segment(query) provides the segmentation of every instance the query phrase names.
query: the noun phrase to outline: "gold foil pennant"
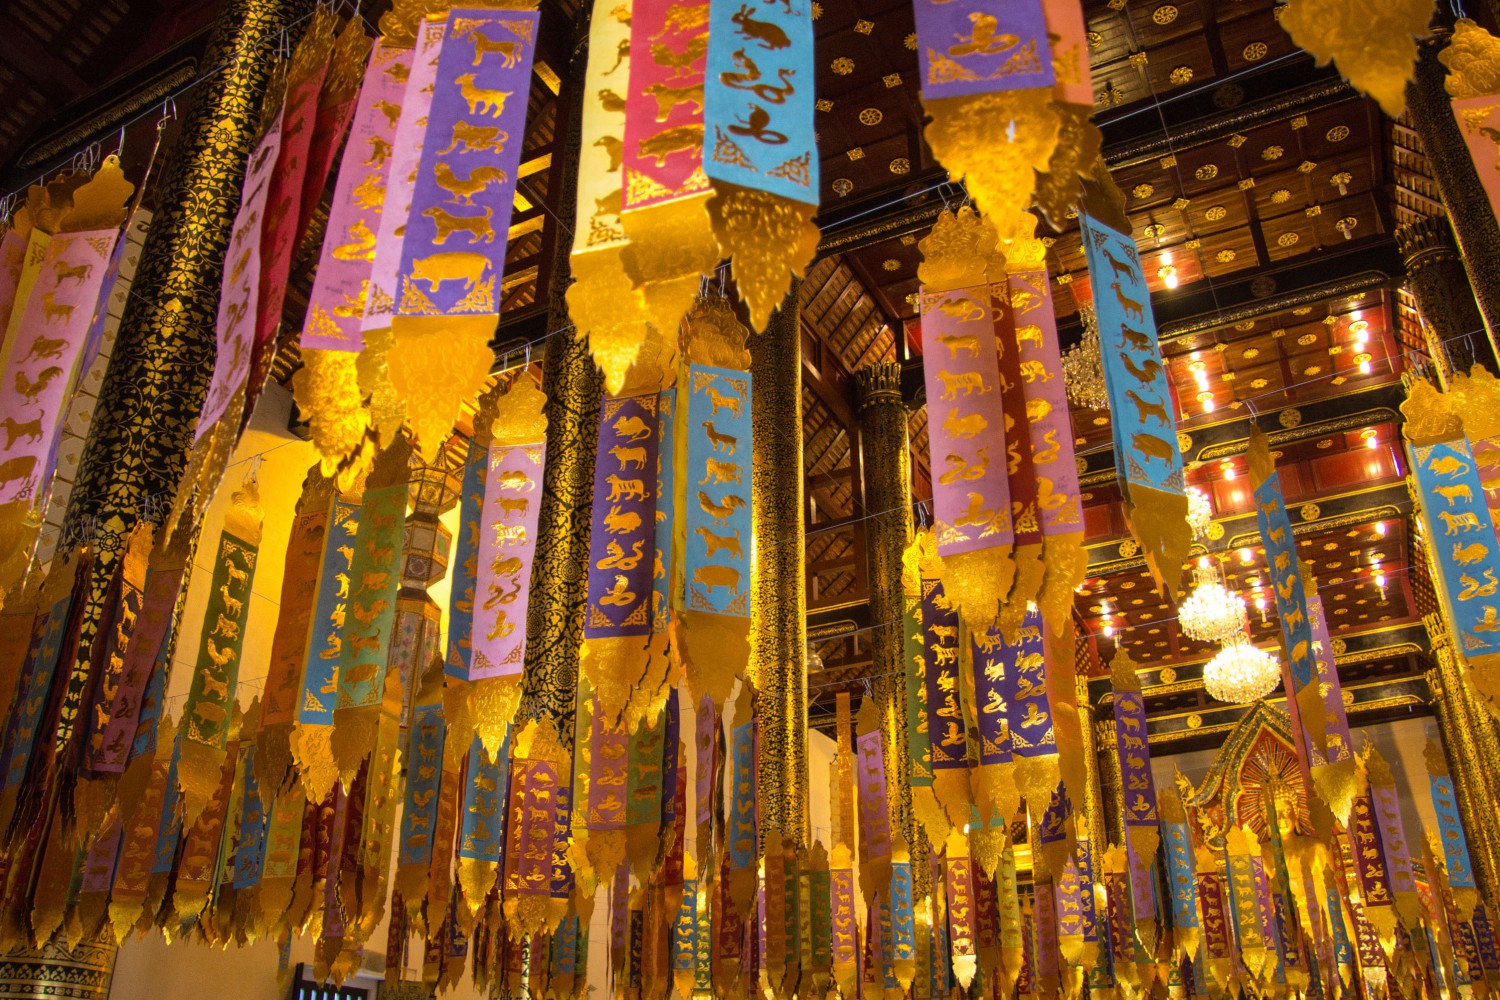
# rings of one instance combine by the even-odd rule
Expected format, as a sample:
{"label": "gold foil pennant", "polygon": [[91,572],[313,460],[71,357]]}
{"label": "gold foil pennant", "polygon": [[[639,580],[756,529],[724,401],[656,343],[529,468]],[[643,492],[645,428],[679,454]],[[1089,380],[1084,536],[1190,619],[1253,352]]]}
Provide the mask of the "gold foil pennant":
{"label": "gold foil pennant", "polygon": [[1405,87],[1412,79],[1417,53],[1416,37],[1425,37],[1434,9],[1434,0],[1291,0],[1278,11],[1280,24],[1298,45],[1313,55],[1321,66],[1333,61],[1342,75],[1356,88],[1376,100],[1388,117],[1399,117],[1405,109]]}
{"label": "gold foil pennant", "polygon": [[1460,99],[1500,94],[1500,41],[1471,19],[1459,18],[1447,45],[1439,52],[1438,58],[1449,70],[1444,86],[1451,98]]}

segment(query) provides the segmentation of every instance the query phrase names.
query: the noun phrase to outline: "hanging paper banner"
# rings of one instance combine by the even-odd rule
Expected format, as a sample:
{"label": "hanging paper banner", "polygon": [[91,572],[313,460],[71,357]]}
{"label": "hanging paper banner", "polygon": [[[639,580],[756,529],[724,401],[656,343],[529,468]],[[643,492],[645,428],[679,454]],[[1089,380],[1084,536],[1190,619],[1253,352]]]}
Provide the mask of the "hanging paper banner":
{"label": "hanging paper banner", "polygon": [[1371,792],[1367,789],[1365,793],[1356,797],[1351,815],[1352,823],[1348,830],[1351,852],[1360,884],[1364,918],[1378,933],[1382,947],[1389,953],[1393,947],[1395,926],[1394,902],[1379,833],[1379,825]]}
{"label": "hanging paper banner", "polygon": [[[1020,801],[1016,780],[1008,695],[1015,682],[1020,644],[1007,645],[999,626],[992,626],[983,633],[971,632],[974,695],[979,739],[978,765],[972,777],[972,786],[980,820],[987,826],[993,819],[1013,816]],[[930,637],[926,648],[942,659],[957,650],[939,634]],[[924,817],[934,837],[947,823],[945,814]],[[947,683],[950,676],[934,664],[927,675],[940,683]],[[939,704],[933,694],[945,697],[947,692],[926,690],[927,705]],[[924,727],[930,726],[930,719],[923,718]],[[963,729],[964,721],[961,717],[956,724]],[[947,616],[956,623],[956,616]]]}
{"label": "hanging paper banner", "polygon": [[909,989],[915,977],[916,963],[913,872],[909,853],[898,835],[893,844],[891,856],[891,875],[889,895],[889,916],[891,932],[889,939],[889,949],[893,971],[897,982],[903,990]]}
{"label": "hanging paper banner", "polygon": [[265,841],[265,855],[262,865],[260,900],[261,911],[267,918],[266,933],[276,935],[292,925],[290,910],[298,869],[298,861],[302,848],[303,825],[307,810],[305,794],[299,784],[284,789],[272,799]]}
{"label": "hanging paper banner", "polygon": [[121,940],[135,925],[144,910],[147,887],[151,872],[172,757],[164,754],[155,757],[151,765],[150,776],[131,819],[126,821],[126,828],[111,893],[109,913],[116,940]]}
{"label": "hanging paper banner", "polygon": [[405,756],[406,782],[398,851],[396,887],[410,907],[419,905],[426,893],[429,871],[435,851],[435,828],[438,816],[446,733],[442,699],[442,667],[430,666],[421,679],[419,691],[414,699]]}
{"label": "hanging paper banner", "polygon": [[572,778],[552,722],[530,722],[518,737],[511,772],[510,814],[511,844],[506,853],[506,876],[503,886],[507,927],[514,935],[538,935],[552,931],[565,915],[566,902],[552,900],[555,855],[554,845],[561,802],[559,791]]}
{"label": "hanging paper banner", "polygon": [[1136,915],[1137,932],[1148,951],[1155,951],[1155,876],[1153,871],[1160,835],[1155,786],[1146,731],[1146,711],[1135,665],[1121,645],[1111,663],[1111,672],[1117,753],[1120,760],[1123,815],[1130,850],[1145,863],[1144,871],[1132,864],[1128,869],[1133,911]]}
{"label": "hanging paper banner", "polygon": [[889,883],[892,852],[892,833],[888,803],[887,779],[878,709],[873,698],[865,698],[856,717],[856,741],[859,811],[859,884],[865,903],[870,905]]}
{"label": "hanging paper banner", "polygon": [[1500,179],[1495,176],[1500,167],[1500,149],[1492,136],[1500,127],[1500,82],[1495,79],[1492,67],[1495,39],[1482,27],[1469,18],[1460,18],[1455,26],[1452,39],[1438,56],[1448,70],[1444,77],[1444,85],[1450,97],[1453,116],[1459,126],[1477,174],[1489,197],[1493,211],[1500,217]]}
{"label": "hanging paper banner", "polygon": [[674,986],[680,996],[691,996],[696,979],[696,958],[698,947],[698,917],[697,908],[698,898],[696,868],[692,855],[688,853],[684,860],[684,877],[680,902],[672,928],[671,960]]}
{"label": "hanging paper banner", "polygon": [[1013,550],[1015,577],[1011,591],[1002,598],[998,620],[1002,632],[1013,640],[1028,609],[1038,600],[1045,573],[1037,475],[1028,415],[1027,380],[1046,377],[1030,367],[1023,373],[1017,336],[1017,323],[1011,304],[1007,271],[998,255],[987,269],[998,358],[1000,400],[1006,449],[1006,473],[1015,543]]}
{"label": "hanging paper banner", "polygon": [[498,754],[492,757],[485,751],[482,742],[476,735],[469,748],[458,850],[458,881],[471,916],[477,914],[495,881],[506,829],[505,803],[509,755],[503,743]]}
{"label": "hanging paper banner", "polygon": [[1369,791],[1378,829],[1381,848],[1394,904],[1398,915],[1409,933],[1417,934],[1423,911],[1413,871],[1412,854],[1402,823],[1400,802],[1395,780],[1390,768],[1377,749],[1372,746],[1365,760]]}
{"label": "hanging paper banner", "polygon": [[[975,922],[976,905],[973,864],[968,852],[968,841],[962,833],[956,830],[949,833],[945,847],[943,884],[946,890],[947,916],[952,969],[963,989],[967,991],[978,969],[978,957]],[[941,956],[946,965],[950,956]]]}
{"label": "hanging paper banner", "polygon": [[1018,3],[1000,12],[976,3],[960,3],[951,7],[927,5],[917,7],[917,37],[923,99],[982,94],[997,90],[1050,87],[1055,80],[1045,22],[1040,4]]}
{"label": "hanging paper banner", "polygon": [[1167,885],[1171,897],[1172,923],[1176,952],[1191,959],[1196,957],[1200,926],[1195,883],[1195,848],[1182,801],[1175,790],[1167,789],[1160,793],[1159,810],[1166,863]]}
{"label": "hanging paper banner", "polygon": [[1488,597],[1487,579],[1500,573],[1500,547],[1496,547],[1484,502],[1484,494],[1467,441],[1462,437],[1409,445],[1416,482],[1421,494],[1421,507],[1442,583],[1439,591],[1457,639],[1456,648],[1468,662],[1475,685],[1492,703],[1500,692],[1496,671],[1500,666],[1500,642],[1492,637],[1500,604]]}
{"label": "hanging paper banner", "polygon": [[1199,903],[1201,908],[1205,947],[1204,958],[1210,972],[1221,988],[1226,984],[1233,954],[1232,932],[1226,904],[1228,889],[1226,875],[1216,872],[1198,872],[1197,879]]}
{"label": "hanging paper banner", "polygon": [[538,535],[546,435],[545,397],[530,374],[522,372],[500,399],[491,434],[478,557],[469,677],[473,685],[469,699],[472,721],[489,754],[496,753],[504,729],[514,715],[525,654],[530,585]]}
{"label": "hanging paper banner", "polygon": [[839,989],[847,996],[853,994],[858,978],[858,930],[855,906],[854,875],[851,854],[847,846],[841,843],[836,845],[830,859],[829,884],[832,937],[831,954],[833,977]]}
{"label": "hanging paper banner", "polygon": [[678,547],[675,543],[674,534],[677,521],[675,509],[677,478],[676,448],[677,430],[677,391],[673,388],[660,392],[657,399],[658,416],[655,499],[656,513],[653,535],[654,559],[652,578],[651,635],[668,635],[672,612],[672,578],[677,566]]}
{"label": "hanging paper banner", "polygon": [[452,563],[446,654],[444,662],[445,674],[458,681],[468,681],[471,663],[472,633],[481,543],[481,526],[487,519],[483,508],[489,463],[489,447],[480,445],[471,437],[463,471],[459,510],[459,526]]}
{"label": "hanging paper banner", "polygon": [[[189,822],[187,810],[189,792],[181,765],[186,759],[186,753],[194,744],[182,738],[191,722],[186,723],[178,741],[184,752],[178,762],[178,780],[183,786],[183,842],[180,858],[172,871],[174,878],[171,906],[176,919],[183,923],[192,923],[205,909],[221,868],[221,853],[225,847],[223,834],[234,790],[238,759],[239,731],[242,718],[236,706],[232,719],[226,727],[224,754],[220,771],[214,775],[209,796],[193,822]],[[258,711],[258,704],[252,701],[252,712]]]}
{"label": "hanging paper banner", "polygon": [[45,480],[74,385],[80,373],[78,365],[100,298],[107,267],[125,215],[123,205],[134,189],[124,180],[117,157],[111,155],[88,182],[73,192],[73,205],[63,214],[36,267],[35,286],[18,313],[19,325],[5,346],[5,380],[0,386],[0,425],[5,431],[4,461],[0,463],[0,504],[17,503],[15,521],[27,510],[40,510],[50,496]]}
{"label": "hanging paper banner", "polygon": [[1259,527],[1265,550],[1286,652],[1286,664],[1295,690],[1287,693],[1296,700],[1299,716],[1311,749],[1327,760],[1326,737],[1327,726],[1312,645],[1313,639],[1306,601],[1306,590],[1296,549],[1296,542],[1286,510],[1278,473],[1272,471],[1268,440],[1258,428],[1252,428],[1249,460]]}
{"label": "hanging paper banner", "polygon": [[[1013,844],[1008,843],[1001,854],[1000,862],[992,882],[999,937],[999,958],[1003,968],[1000,977],[1002,987],[1015,985],[1021,978],[1026,949],[1027,927],[1023,924]],[[986,877],[979,877],[978,882],[983,883],[991,881]],[[981,896],[988,896],[990,892],[984,891]]]}
{"label": "hanging paper banner", "polygon": [[[631,698],[646,683],[647,669],[653,655],[648,638],[653,635],[654,561],[659,414],[658,395],[654,393],[603,400],[595,464],[587,594],[580,665],[608,717],[627,717],[627,723],[636,724],[656,697],[656,689]],[[634,702],[635,710],[627,716],[626,707]],[[657,644],[665,646],[665,634]]]}
{"label": "hanging paper banner", "polygon": [[1054,878],[1059,878],[1068,859],[1076,852],[1076,839],[1072,817],[1072,805],[1064,785],[1059,783],[1038,823],[1038,844],[1046,860],[1048,869],[1054,874]]}
{"label": "hanging paper banner", "polygon": [[587,828],[589,833],[586,843],[587,856],[601,882],[609,878],[626,854],[624,837],[629,761],[629,738],[623,723],[607,719],[597,699],[591,699],[591,712]]}
{"label": "hanging paper banner", "polygon": [[1254,980],[1259,980],[1267,962],[1266,942],[1261,919],[1253,860],[1260,850],[1253,833],[1239,826],[1233,826],[1225,835],[1226,868],[1228,895],[1228,910],[1238,945],[1239,957]]}
{"label": "hanging paper banner", "polygon": [[1008,290],[1037,486],[1037,513],[1044,542],[1043,559],[1046,571],[1038,601],[1042,616],[1050,628],[1061,631],[1071,610],[1073,590],[1081,583],[1086,567],[1080,494],[1060,348],[1047,271],[1040,259],[1041,242],[1031,239],[1022,250],[1008,248]]}
{"label": "hanging paper banner", "polygon": [[904,705],[912,787],[914,799],[930,794],[918,789],[930,789],[933,782],[930,737],[927,725],[926,692],[925,682],[926,638],[922,617],[921,572],[920,567],[923,551],[934,552],[931,530],[921,530],[903,552],[902,582],[904,606],[903,622],[904,678]]}
{"label": "hanging paper banner", "polygon": [[440,50],[436,78],[398,270],[390,372],[396,390],[409,401],[408,414],[425,461],[434,462],[462,406],[482,386],[494,361],[488,342],[501,307],[497,287],[504,268],[509,220],[516,189],[539,12],[518,10],[455,9],[449,12],[447,34]]}
{"label": "hanging paper banner", "polygon": [[[695,714],[695,797],[695,841],[706,858],[709,845],[718,843],[717,819],[722,809],[716,806],[722,799],[719,744],[720,716],[710,697],[706,696],[697,703]],[[705,879],[711,881],[712,871],[706,870]]]}
{"label": "hanging paper banner", "polygon": [[933,468],[933,497],[938,555],[942,558],[943,583],[972,630],[987,628],[1013,583],[1015,570],[1010,551],[1014,538],[1007,476],[1006,443],[992,303],[984,265],[998,238],[993,228],[966,207],[956,215],[941,214],[931,234],[919,244],[925,259],[919,267],[925,381],[931,416],[928,423]]}
{"label": "hanging paper banner", "polygon": [[751,8],[737,0],[711,0],[704,90],[685,98],[656,90],[660,118],[670,119],[677,100],[700,101],[704,121],[703,170],[714,184],[715,197],[707,204],[722,257],[731,257],[736,280],[756,330],[763,330],[786,294],[790,279],[801,274],[814,255],[818,232],[810,222],[819,201],[819,164],[814,131],[814,37],[811,4],[796,2]]}
{"label": "hanging paper banner", "polygon": [[1035,934],[1036,976],[1042,995],[1055,995],[1059,984],[1060,930],[1058,922],[1059,904],[1056,887],[1051,877],[1035,882],[1034,887],[1032,914]]}
{"label": "hanging paper banner", "polygon": [[34,228],[28,207],[23,204],[5,222],[5,232],[0,238],[0,346],[8,341],[6,334],[14,307],[17,301],[21,275]]}
{"label": "hanging paper banner", "polygon": [[1047,686],[1048,667],[1044,654],[1043,620],[1039,610],[1034,608],[1026,613],[1018,634],[1019,642],[1009,648],[1014,657],[1006,666],[1004,699],[1008,707],[1011,748],[1016,760],[1016,781],[1032,811],[1039,814],[1045,809],[1061,778],[1061,774],[1053,716]]}
{"label": "hanging paper banner", "polygon": [[235,494],[233,507],[226,516],[214,560],[195,671],[184,709],[179,779],[183,792],[184,825],[191,829],[215,792],[224,768],[245,626],[257,562],[263,515],[255,482],[250,481]]}
{"label": "hanging paper banner", "polygon": [[1313,591],[1306,594],[1307,615],[1312,637],[1312,649],[1317,671],[1317,686],[1321,696],[1326,752],[1321,758],[1314,756],[1311,769],[1314,785],[1319,795],[1341,822],[1346,822],[1358,782],[1353,745],[1325,609],[1321,596]]}
{"label": "hanging paper banner", "polygon": [[349,566],[350,585],[339,658],[334,676],[337,683],[331,749],[346,788],[355,771],[371,751],[385,685],[397,596],[403,575],[410,450],[404,441],[397,441],[378,455],[364,487],[358,519],[360,523],[353,540],[354,556]]}
{"label": "hanging paper banner", "polygon": [[[971,803],[971,792],[968,770],[967,728],[960,690],[959,637],[959,619],[941,581],[923,576],[922,581],[922,614],[925,636],[927,725],[931,744],[930,757],[934,780],[932,791],[936,807],[923,809],[924,802],[915,802],[932,837],[945,836],[947,829],[967,821]],[[995,753],[1003,755],[1005,748],[999,745]]]}
{"label": "hanging paper banner", "polygon": [[233,857],[233,887],[237,894],[258,887],[263,873],[264,852],[268,818],[264,810],[258,775],[255,766],[255,749],[253,744],[246,747],[243,753],[244,761],[241,777],[241,799],[235,851]]}
{"label": "hanging paper banner", "polygon": [[1455,906],[1460,920],[1464,922],[1471,920],[1477,897],[1476,882],[1463,823],[1458,809],[1455,787],[1442,749],[1436,742],[1428,741],[1424,754],[1429,775],[1430,792],[1438,824],[1441,847]]}
{"label": "hanging paper banner", "polygon": [[645,884],[657,859],[661,836],[661,806],[664,787],[664,756],[666,752],[668,717],[674,714],[675,703],[669,699],[666,705],[650,723],[643,722],[630,736],[628,747],[628,776],[625,788],[626,855],[639,882]]}
{"label": "hanging paper banner", "polygon": [[1159,589],[1173,599],[1180,588],[1181,565],[1186,560],[1190,541],[1181,454],[1177,446],[1177,427],[1169,379],[1161,358],[1149,294],[1136,246],[1131,237],[1087,216],[1080,215],[1111,411],[1111,425],[1116,453],[1124,458],[1121,469],[1122,490],[1127,496],[1126,516]]}

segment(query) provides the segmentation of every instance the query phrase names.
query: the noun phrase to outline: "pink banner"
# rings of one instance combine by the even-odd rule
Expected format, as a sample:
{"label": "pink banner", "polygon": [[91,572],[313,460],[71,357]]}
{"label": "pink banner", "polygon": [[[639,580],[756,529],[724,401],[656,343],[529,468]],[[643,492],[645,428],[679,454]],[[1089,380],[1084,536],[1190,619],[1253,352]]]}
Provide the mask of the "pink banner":
{"label": "pink banner", "polygon": [[491,446],[485,496],[487,510],[481,520],[487,527],[481,535],[472,638],[470,680],[520,675],[523,664],[528,603],[538,521],[545,445]]}
{"label": "pink banner", "polygon": [[357,352],[363,345],[361,324],[387,189],[396,132],[414,50],[377,43],[365,74],[349,141],[334,192],[325,239],[310,298],[302,340],[303,348]]}
{"label": "pink banner", "polygon": [[57,234],[51,241],[24,310],[0,392],[0,430],[4,435],[3,459],[0,463],[0,503],[36,499],[44,494],[44,480],[76,374],[76,368],[99,300],[109,258],[119,234],[117,229]]}
{"label": "pink banner", "polygon": [[[366,331],[390,328],[395,304],[394,296],[402,254],[404,228],[408,222],[437,75],[439,53],[447,26],[445,22],[422,22],[395,132],[394,148],[385,148],[381,155],[389,158],[388,177],[384,193],[382,214],[374,247],[361,330]],[[482,143],[483,139],[476,133],[471,142]],[[376,151],[372,147],[369,158],[374,159]]]}
{"label": "pink banner", "polygon": [[3,343],[3,334],[8,325],[10,316],[13,308],[28,241],[13,228],[9,228],[0,240],[0,343]]}
{"label": "pink banner", "polygon": [[989,286],[978,285],[944,292],[923,291],[921,328],[929,417],[929,429],[938,551],[943,555],[986,549],[1013,541],[997,351]]}
{"label": "pink banner", "polygon": [[[623,141],[624,209],[637,209],[706,191],[710,185],[703,172],[704,120],[704,93],[709,17],[709,0],[697,2],[639,3],[633,9],[629,82],[624,100],[626,118]],[[757,121],[754,107],[741,124],[747,136],[754,137],[767,123]],[[759,44],[766,45],[773,39],[766,35]]]}
{"label": "pink banner", "polygon": [[1500,95],[1486,95],[1452,100],[1453,115],[1459,124],[1477,173],[1490,199],[1492,210],[1500,217],[1500,144],[1495,137],[1500,136]]}
{"label": "pink banner", "polygon": [[1062,375],[1060,347],[1046,270],[1011,274],[1008,281],[1025,394],[1043,535],[1052,535],[1082,530],[1078,478],[1065,385]]}
{"label": "pink banner", "polygon": [[252,155],[246,177],[243,197],[225,257],[225,268],[216,325],[217,350],[213,374],[195,434],[195,442],[200,439],[223,417],[236,390],[246,382],[250,371],[261,263],[261,235],[272,177],[280,147],[281,121],[279,116]]}
{"label": "pink banner", "polygon": [[1055,92],[1063,102],[1091,107],[1096,103],[1092,89],[1088,42],[1081,0],[1042,0],[1048,33],[1051,37],[1053,66],[1056,78]]}

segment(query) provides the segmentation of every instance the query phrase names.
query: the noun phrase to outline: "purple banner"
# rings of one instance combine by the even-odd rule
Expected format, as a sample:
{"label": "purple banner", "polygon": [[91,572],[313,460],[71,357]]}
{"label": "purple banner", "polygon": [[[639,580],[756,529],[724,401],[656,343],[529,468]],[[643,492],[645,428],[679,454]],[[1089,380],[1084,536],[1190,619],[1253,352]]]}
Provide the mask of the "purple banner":
{"label": "purple banner", "polygon": [[856,741],[859,805],[859,857],[862,865],[891,856],[891,833],[887,797],[886,773],[884,764],[881,732],[877,730],[859,735]]}
{"label": "purple banner", "polygon": [[931,748],[931,763],[934,771],[967,767],[967,736],[959,689],[959,669],[958,616],[945,596],[942,582],[924,577],[921,581],[922,597],[922,617],[926,639],[925,664],[926,708]]}
{"label": "purple banner", "polygon": [[443,40],[410,211],[407,216],[398,275],[397,313],[404,316],[483,315],[499,313],[498,280],[504,268],[508,231],[526,123],[533,53],[540,15],[537,11],[499,11],[457,8],[449,13],[447,37]]}
{"label": "purple banner", "polygon": [[1046,669],[1041,617],[1037,610],[1029,610],[1019,632],[1019,641],[1016,645],[1007,647],[1003,693],[1009,712],[1011,749],[1018,757],[1035,758],[1058,753],[1046,683]]}
{"label": "purple banner", "polygon": [[77,372],[77,365],[97,306],[108,262],[120,231],[116,229],[57,234],[52,238],[24,309],[0,387],[0,428],[4,433],[3,459],[0,463],[0,503],[22,500],[36,501],[47,493],[44,481]]}
{"label": "purple banner", "polygon": [[1000,5],[979,0],[944,0],[940,2],[922,1],[915,5],[922,96],[924,100],[981,94],[1012,89],[1051,87],[1055,79],[1045,19],[1039,0],[1014,0]]}
{"label": "purple banner", "polygon": [[651,628],[655,539],[658,395],[651,394],[603,400],[595,465],[593,519],[588,570],[588,603],[584,624],[584,639],[647,635]]}
{"label": "purple banner", "polygon": [[516,862],[517,881],[516,890],[521,896],[545,897],[550,895],[556,830],[558,779],[556,769],[552,763],[544,760],[529,760],[517,763],[524,769],[523,793],[519,797],[519,853]]}
{"label": "purple banner", "polygon": [[[972,632],[974,684],[980,742],[978,762],[982,765],[1006,763],[1012,759],[1012,743],[1008,720],[1010,712],[1006,693],[1007,683],[1015,673],[1015,657],[1021,645],[1007,646],[998,627],[992,626],[984,633]],[[932,649],[932,640],[928,639],[928,649]]]}
{"label": "purple banner", "polygon": [[545,447],[543,443],[516,445],[491,445],[485,495],[487,510],[482,520],[487,524],[481,535],[472,632],[470,680],[520,675],[522,669],[532,565],[535,551]]}
{"label": "purple banner", "polygon": [[397,128],[403,114],[406,83],[411,71],[414,50],[388,45],[378,39],[366,70],[329,213],[325,239],[310,298],[302,338],[302,348],[356,351],[363,345],[361,325],[387,190]]}
{"label": "purple banner", "polygon": [[928,407],[937,546],[941,555],[980,550],[1013,542],[998,358],[989,285],[979,285],[945,292],[923,292],[921,326]]}
{"label": "purple banner", "polygon": [[[1326,763],[1336,763],[1353,758],[1352,741],[1324,606],[1320,594],[1309,593],[1306,600],[1308,620],[1313,638],[1312,647],[1324,709],[1325,735],[1327,746]],[[1287,709],[1292,710],[1293,706],[1290,701]]]}
{"label": "purple banner", "polygon": [[1145,730],[1146,722],[1143,697],[1141,693],[1116,689],[1113,694],[1117,749],[1120,760],[1125,822],[1127,827],[1156,828],[1158,820],[1155,788]]}
{"label": "purple banner", "polygon": [[1039,515],[1044,536],[1082,531],[1080,494],[1066,388],[1062,373],[1060,348],[1047,271],[1010,273],[1008,281],[1033,454],[1033,464],[1037,478]]}
{"label": "purple banner", "polygon": [[279,116],[251,156],[243,190],[244,194],[227,250],[216,325],[217,350],[212,377],[195,433],[195,441],[200,440],[224,415],[236,391],[245,384],[250,372],[257,317],[258,292],[261,268],[261,238],[273,173],[277,163],[281,139]]}

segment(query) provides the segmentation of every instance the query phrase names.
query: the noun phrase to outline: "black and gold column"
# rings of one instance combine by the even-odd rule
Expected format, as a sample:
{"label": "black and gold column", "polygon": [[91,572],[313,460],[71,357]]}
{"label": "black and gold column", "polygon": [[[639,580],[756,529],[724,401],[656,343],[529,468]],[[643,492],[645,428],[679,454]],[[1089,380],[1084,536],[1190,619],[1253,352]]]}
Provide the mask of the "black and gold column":
{"label": "black and gold column", "polygon": [[1439,217],[1430,217],[1398,227],[1395,234],[1407,275],[1407,286],[1415,299],[1423,319],[1426,343],[1441,385],[1445,387],[1452,372],[1466,373],[1476,360],[1493,365],[1493,360],[1481,338],[1471,336],[1484,326],[1447,220]]}
{"label": "black and gold column", "polygon": [[[569,324],[565,293],[573,279],[569,263],[570,238],[560,226],[549,293],[548,329],[555,332],[547,340],[542,383],[547,399],[546,461],[528,611],[526,652],[517,722],[550,719],[557,727],[561,745],[571,753],[584,610],[587,599],[587,566],[590,538],[593,479],[603,382],[585,343],[574,336]],[[577,175],[580,148],[584,72],[587,62],[587,18],[582,19],[560,94],[560,110],[566,117],[560,168],[553,182],[558,195],[555,217],[571,226],[576,217]]]}
{"label": "black and gold column", "polygon": [[1418,44],[1419,52],[1414,81],[1406,87],[1407,112],[1419,136],[1453,228],[1472,290],[1488,332],[1489,349],[1492,356],[1500,355],[1495,346],[1495,332],[1500,329],[1500,230],[1454,115],[1445,85],[1447,71],[1438,57],[1451,35],[1451,24],[1438,25],[1431,36]]}
{"label": "black and gold column", "polygon": [[1463,678],[1444,623],[1434,614],[1426,622],[1432,643],[1432,665],[1427,672],[1431,701],[1454,785],[1458,807],[1463,822],[1480,897],[1488,906],[1500,906],[1500,794],[1500,785],[1489,762],[1500,759],[1500,740],[1487,710],[1476,702]]}
{"label": "black and gold column", "polygon": [[884,718],[889,720],[886,754],[890,786],[896,791],[891,801],[892,818],[911,844],[916,842],[911,806],[911,770],[906,731],[904,629],[905,596],[902,585],[903,554],[912,534],[911,489],[907,410],[901,395],[901,365],[895,362],[877,362],[855,371],[862,469],[864,473],[865,537],[871,633],[873,689]]}
{"label": "black and gold column", "polygon": [[1122,776],[1118,752],[1112,690],[1101,698],[1096,707],[1089,701],[1087,680],[1080,676],[1077,681],[1081,731],[1083,735],[1083,752],[1086,763],[1086,788],[1085,801],[1074,806],[1082,809],[1078,831],[1078,836],[1088,836],[1093,847],[1096,864],[1107,844],[1124,844]]}
{"label": "black and gold column", "polygon": [[808,805],[805,540],[803,533],[804,476],[802,430],[799,281],[795,282],[763,333],[751,339],[753,461],[751,499],[754,574],[751,607],[749,680],[755,688],[760,737],[759,764],[760,819],[762,831],[776,829],[805,847],[808,837]]}
{"label": "black and gold column", "polygon": [[[132,527],[152,510],[165,514],[184,468],[195,425],[214,365],[216,320],[225,254],[240,201],[245,166],[282,38],[314,5],[312,0],[225,0],[201,65],[223,69],[198,86],[155,200],[155,214],[124,311],[81,458],[63,532],[64,546],[84,540],[95,546],[100,563],[79,628],[79,650],[87,652],[98,629],[113,571]],[[62,704],[58,744],[66,742],[88,681],[87,668],[75,671]]]}
{"label": "black and gold column", "polygon": [[0,957],[0,1000],[108,1000],[117,950],[107,922],[97,935],[82,940],[71,951],[59,943],[49,943],[40,948],[15,948]]}

